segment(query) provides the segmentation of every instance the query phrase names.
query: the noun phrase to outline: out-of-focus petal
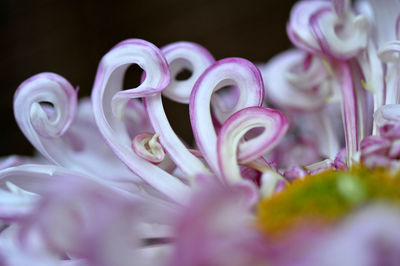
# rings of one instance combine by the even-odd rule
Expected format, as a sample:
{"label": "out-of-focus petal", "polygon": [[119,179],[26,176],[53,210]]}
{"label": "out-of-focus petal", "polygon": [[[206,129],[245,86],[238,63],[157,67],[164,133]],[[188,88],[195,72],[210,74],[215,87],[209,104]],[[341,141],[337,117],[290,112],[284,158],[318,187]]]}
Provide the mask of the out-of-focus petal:
{"label": "out-of-focus petal", "polygon": [[185,265],[209,265],[218,266],[263,265],[267,262],[262,237],[255,231],[252,224],[252,215],[244,202],[245,200],[241,191],[225,188],[216,184],[208,184],[195,194],[190,203],[188,208],[183,211],[181,216],[178,218],[175,229],[175,248],[173,252],[172,257],[168,264],[176,266]]}
{"label": "out-of-focus petal", "polygon": [[19,227],[16,225],[12,225],[0,232],[0,264],[6,266],[23,266],[27,265],[38,266],[57,266],[61,264],[59,256],[51,251],[36,232],[32,232],[22,244],[19,238]]}
{"label": "out-of-focus petal", "polygon": [[324,265],[328,266],[332,265],[356,266],[397,265],[400,263],[400,234],[397,229],[400,222],[400,213],[397,207],[378,205],[368,207],[355,213],[349,217],[335,229],[312,251],[317,259],[313,265]]}
{"label": "out-of-focus petal", "polygon": [[395,0],[386,0],[384,4],[382,4],[382,1],[376,0],[368,0],[367,2],[370,8],[369,9],[373,15],[370,18],[373,32],[373,36],[377,43],[378,48],[383,44],[389,41],[397,40],[396,32],[396,28],[397,20],[400,14],[400,3]]}
{"label": "out-of-focus petal", "polygon": [[375,112],[374,117],[375,123],[376,123],[378,127],[382,127],[385,125],[390,124],[394,125],[400,122],[400,105],[396,104],[390,104],[383,106]]}
{"label": "out-of-focus petal", "polygon": [[363,15],[356,15],[346,8],[350,8],[348,4],[340,4],[339,1],[334,1],[333,5],[327,1],[300,1],[292,9],[287,29],[290,38],[294,44],[300,48],[317,55],[322,55],[333,58],[344,59],[349,59],[356,56],[367,46],[368,30],[368,21]]}
{"label": "out-of-focus petal", "polygon": [[299,50],[290,50],[272,58],[267,64],[260,69],[262,74],[265,86],[266,99],[281,108],[292,110],[314,110],[320,108],[326,104],[327,98],[331,96],[332,85],[327,78],[321,59],[314,57],[308,58],[312,61],[307,68],[305,66],[307,54]]}
{"label": "out-of-focus petal", "polygon": [[[45,242],[51,249],[63,254],[67,254],[73,258],[81,258],[87,260],[89,265],[103,266],[110,265],[122,266],[135,265],[145,265],[149,259],[143,256],[141,248],[146,247],[148,234],[142,224],[154,224],[154,228],[159,223],[169,224],[169,216],[174,214],[176,206],[156,199],[152,200],[129,195],[94,180],[70,176],[65,176],[63,180],[51,183],[42,194],[42,199],[36,210],[31,215],[27,221],[22,223],[23,227],[22,240],[25,241],[25,236],[34,230],[38,230]],[[170,235],[159,235],[162,238]]]}

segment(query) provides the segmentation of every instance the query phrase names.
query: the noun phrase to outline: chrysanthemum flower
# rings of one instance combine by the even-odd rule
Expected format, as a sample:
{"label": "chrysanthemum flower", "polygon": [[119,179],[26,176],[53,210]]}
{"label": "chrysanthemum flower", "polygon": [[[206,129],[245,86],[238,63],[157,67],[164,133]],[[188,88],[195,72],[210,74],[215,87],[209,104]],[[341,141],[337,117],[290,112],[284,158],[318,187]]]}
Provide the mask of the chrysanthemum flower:
{"label": "chrysanthemum flower", "polygon": [[[100,60],[91,98],[78,100],[78,90],[57,73],[40,73],[23,82],[14,95],[14,112],[18,125],[39,153],[31,158],[11,156],[0,161],[0,265],[89,265],[93,266],[158,265],[208,265],[213,266],[238,265],[400,265],[400,171],[399,45],[400,5],[397,1],[359,0],[352,8],[349,0],[317,1],[299,1],[293,8],[287,27],[288,36],[296,47],[273,58],[266,64],[257,66],[244,58],[227,58],[216,61],[209,51],[197,44],[186,42],[172,43],[160,49],[145,40],[130,39],[117,44]],[[162,96],[188,105],[195,145],[185,144],[173,130],[164,111]],[[125,72],[132,63],[143,69],[140,86],[122,91]],[[185,69],[192,74],[185,80],[176,77]]]}

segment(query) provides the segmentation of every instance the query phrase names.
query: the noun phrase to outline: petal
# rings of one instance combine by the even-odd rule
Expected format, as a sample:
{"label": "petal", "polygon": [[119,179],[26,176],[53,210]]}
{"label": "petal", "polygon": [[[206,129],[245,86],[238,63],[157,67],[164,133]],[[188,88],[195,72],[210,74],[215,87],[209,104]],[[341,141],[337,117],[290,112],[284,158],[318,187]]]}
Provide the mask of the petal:
{"label": "petal", "polygon": [[349,59],[358,55],[360,51],[364,49],[367,45],[368,31],[368,21],[363,15],[355,15],[347,9],[349,4],[339,0],[333,2],[333,10],[331,4],[326,1],[301,1],[294,6],[291,13],[288,29],[289,36],[295,45],[300,48],[318,55],[322,55],[339,59]]}
{"label": "petal", "polygon": [[374,34],[378,47],[379,47],[384,43],[395,40],[397,39],[396,34],[396,28],[397,20],[399,16],[400,12],[400,3],[395,0],[386,0],[384,5],[380,0],[368,0],[369,5],[373,15],[373,24],[372,22]]}
{"label": "petal", "polygon": [[[189,103],[192,89],[195,83],[199,77],[209,66],[215,62],[215,60],[208,50],[198,44],[189,42],[176,42],[161,48],[161,50],[168,62],[172,78],[170,83],[163,91],[163,95],[175,101],[182,103]],[[187,69],[192,72],[190,77],[185,80],[179,80],[175,78],[183,69]]]}
{"label": "petal", "polygon": [[134,261],[139,265],[145,264],[144,260],[139,249],[145,242],[146,233],[142,225],[147,224],[161,223],[168,221],[167,217],[173,215],[175,206],[168,203],[150,199],[146,200],[128,195],[103,184],[87,178],[66,176],[57,183],[52,183],[42,195],[42,199],[38,207],[23,228],[25,234],[38,229],[41,236],[50,247],[61,254],[67,254],[73,258],[79,258],[86,259],[90,265],[129,265]]}
{"label": "petal", "polygon": [[[224,179],[228,184],[232,184],[242,179],[238,165],[238,158],[244,163],[249,162],[254,160],[270,150],[277,144],[287,131],[288,125],[286,117],[278,111],[272,109],[261,107],[248,107],[237,112],[230,117],[223,125],[218,135],[217,148],[219,171]],[[258,136],[250,140],[246,140],[242,143],[243,138],[247,132],[254,128],[260,128],[261,126],[265,130]]]}
{"label": "petal", "polygon": [[232,190],[213,183],[200,188],[194,195],[190,202],[189,207],[183,210],[177,220],[175,226],[175,247],[171,258],[167,265],[181,266],[186,265],[215,265],[221,266],[260,265],[265,265],[266,262],[262,237],[254,230],[253,224],[253,218],[246,202],[246,197],[241,190]]}
{"label": "petal", "polygon": [[260,106],[263,100],[264,90],[260,73],[258,69],[251,63],[245,59],[237,58],[228,58],[216,62],[203,73],[196,83],[191,95],[190,106],[190,117],[195,139],[198,146],[208,164],[216,174],[219,170],[216,151],[217,143],[217,136],[213,124],[210,109],[210,104],[212,93],[225,86],[229,85],[233,85],[238,87],[240,91],[240,95],[237,103],[231,111],[231,114],[241,109],[252,106]]}
{"label": "petal", "polygon": [[[149,96],[161,92],[168,84],[170,79],[168,67],[167,63],[160,50],[152,44],[142,40],[132,39],[120,43],[104,56],[100,63],[92,93],[92,100],[95,119],[100,131],[108,144],[115,153],[132,171],[157,190],[173,200],[178,201],[185,197],[188,192],[187,186],[177,179],[161,169],[136,155],[131,148],[131,141],[125,126],[120,119],[127,104],[130,99],[135,98]],[[124,73],[130,64],[139,64],[147,74],[141,85],[137,88],[123,91],[119,91],[122,87]]]}
{"label": "petal", "polygon": [[165,155],[164,151],[162,147],[157,140],[158,136],[158,134],[145,133],[137,135],[136,136],[132,143],[132,147],[136,154],[150,162],[155,163],[159,163],[164,160]]}
{"label": "petal", "polygon": [[400,41],[391,41],[381,46],[378,52],[378,55],[381,60],[386,63],[387,68],[386,75],[386,95],[385,104],[396,104],[400,103],[399,87],[400,77]]}
{"label": "petal", "polygon": [[378,127],[382,127],[385,125],[389,124],[393,125],[399,123],[400,121],[400,105],[398,104],[389,104],[383,106],[376,111],[374,115],[374,120]]}
{"label": "petal", "polygon": [[[197,44],[185,42],[177,42],[164,47],[162,51],[166,58],[173,77],[171,83],[162,91],[166,96],[183,103],[189,103],[189,98],[193,87],[197,79],[204,71],[208,67],[215,61],[207,50]],[[198,174],[204,173],[205,174],[209,173],[207,167],[188,150],[173,130],[167,118],[163,108],[161,93],[157,95],[146,97],[144,101],[149,119],[155,132],[160,134],[160,142],[170,157],[181,170],[188,176],[192,178]],[[176,80],[175,75],[186,67],[192,71],[191,77],[183,81]]]}
{"label": "petal", "polygon": [[337,228],[319,244],[317,250],[312,251],[318,259],[314,265],[350,265],[354,266],[373,265],[397,265],[400,261],[400,251],[399,247],[400,243],[400,236],[397,229],[400,218],[400,214],[397,207],[382,205],[371,205],[353,214],[349,217]]}
{"label": "petal", "polygon": [[[74,119],[77,105],[77,93],[69,82],[59,75],[51,73],[41,73],[30,78],[22,83],[17,90],[14,96],[14,113],[17,123],[24,134],[38,151],[47,159],[55,164],[60,163],[61,159],[57,149],[59,148],[60,136],[64,134]],[[53,107],[47,107],[40,105],[44,103],[50,103]]]}
{"label": "petal", "polygon": [[0,188],[0,220],[9,222],[22,219],[30,214],[33,210],[37,201],[37,197],[34,195],[19,195],[12,193],[6,191]]}
{"label": "petal", "polygon": [[20,227],[14,223],[0,233],[0,261],[1,265],[19,266],[21,265],[44,266],[52,266],[59,265],[60,261],[58,255],[51,251],[37,233],[37,231],[30,233],[24,242],[21,242],[19,237],[20,231]]}
{"label": "petal", "polygon": [[272,58],[261,70],[265,86],[266,99],[276,105],[282,108],[294,110],[315,110],[326,104],[327,98],[330,97],[332,87],[327,80],[327,76],[320,59],[315,57],[311,58],[311,64],[307,69],[303,68],[308,55],[299,50],[290,50]]}

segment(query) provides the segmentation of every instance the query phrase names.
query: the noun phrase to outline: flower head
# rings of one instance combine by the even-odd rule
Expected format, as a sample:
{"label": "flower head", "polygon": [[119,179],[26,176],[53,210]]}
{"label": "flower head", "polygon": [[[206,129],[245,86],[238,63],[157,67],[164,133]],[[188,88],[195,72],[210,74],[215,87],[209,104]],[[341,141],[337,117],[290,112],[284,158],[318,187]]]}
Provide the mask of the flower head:
{"label": "flower head", "polygon": [[[19,127],[39,153],[31,158],[13,156],[0,161],[0,264],[6,265],[77,265],[183,265],[399,265],[400,259],[398,225],[400,217],[399,48],[400,6],[397,1],[356,1],[354,8],[348,0],[316,1],[299,1],[293,8],[286,30],[296,48],[275,56],[266,64],[257,66],[246,59],[234,57],[217,60],[203,46],[188,42],[172,43],[160,49],[148,41],[128,38],[115,46],[100,60],[90,99],[77,99],[78,90],[57,73],[40,73],[20,84],[14,96],[14,113]],[[162,96],[188,106],[195,144],[184,143],[174,131],[165,113]],[[143,71],[140,86],[123,90],[123,82],[128,66],[137,64]],[[176,76],[188,69],[192,74],[184,80]]]}

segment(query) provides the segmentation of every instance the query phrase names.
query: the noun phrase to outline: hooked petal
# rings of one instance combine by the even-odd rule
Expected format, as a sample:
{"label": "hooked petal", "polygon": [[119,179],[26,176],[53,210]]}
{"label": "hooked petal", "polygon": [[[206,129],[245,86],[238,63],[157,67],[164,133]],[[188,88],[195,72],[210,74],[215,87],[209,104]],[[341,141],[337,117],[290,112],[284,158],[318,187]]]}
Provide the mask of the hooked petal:
{"label": "hooked petal", "polygon": [[[286,132],[288,128],[288,123],[286,117],[278,111],[272,109],[261,107],[248,107],[237,112],[230,117],[223,125],[218,135],[217,151],[219,171],[226,182],[230,184],[240,181],[242,179],[238,165],[238,159],[244,163],[252,161],[269,151],[279,142]],[[262,127],[264,130],[260,135],[250,140],[243,141],[244,135],[252,129]]]}
{"label": "hooked petal", "polygon": [[[195,83],[199,77],[209,66],[215,62],[215,60],[208,50],[198,44],[189,42],[176,42],[161,48],[161,50],[168,62],[172,78],[170,83],[162,92],[165,96],[175,101],[188,104],[190,101],[190,94]],[[179,80],[175,77],[185,69],[191,71],[191,76],[185,80]]]}
{"label": "hooked petal", "polygon": [[[153,187],[168,197],[178,202],[188,194],[188,188],[181,181],[149,162],[141,158],[134,153],[131,147],[131,140],[127,132],[126,127],[120,119],[127,104],[130,99],[140,97],[144,97],[159,93],[167,86],[170,80],[168,65],[160,50],[152,44],[142,40],[133,39],[124,41],[117,45],[103,57],[100,63],[92,93],[92,100],[95,118],[99,129],[107,143],[118,157],[136,174]],[[137,64],[142,67],[146,73],[146,77],[138,88],[122,91],[123,75],[130,64]]]}
{"label": "hooked petal", "polygon": [[327,81],[327,76],[322,63],[319,58],[312,57],[310,66],[307,68],[303,68],[308,55],[299,50],[290,50],[278,55],[269,61],[261,70],[265,86],[266,98],[278,106],[282,108],[294,110],[314,110],[326,104],[327,99],[331,94],[329,81]]}
{"label": "hooked petal", "polygon": [[52,73],[41,73],[30,78],[22,83],[18,88],[14,96],[14,114],[19,127],[32,144],[45,158],[54,163],[58,164],[62,160],[57,150],[60,146],[56,144],[60,141],[60,136],[64,134],[70,126],[75,116],[77,105],[77,93],[69,82],[59,75]]}
{"label": "hooked petal", "polygon": [[[198,78],[204,71],[208,67],[214,62],[212,55],[204,48],[196,44],[187,42],[176,42],[168,45],[161,50],[169,64],[169,67],[172,74],[172,78],[171,82],[162,93],[173,100],[183,103],[189,103],[190,94],[195,83]],[[191,178],[201,173],[206,174],[210,172],[201,161],[191,154],[173,130],[164,111],[162,101],[161,94],[155,95],[144,98],[145,107],[151,124],[155,132],[160,134],[159,140],[170,157],[175,163],[185,174]],[[181,81],[176,79],[176,75],[186,68],[192,70],[192,75],[186,80]]]}
{"label": "hooked petal", "polygon": [[197,144],[208,164],[215,173],[219,172],[216,148],[217,146],[217,136],[214,128],[210,110],[210,105],[212,93],[225,86],[230,85],[236,86],[240,91],[239,99],[235,106],[230,110],[229,115],[244,108],[252,106],[261,106],[263,101],[264,89],[261,76],[259,70],[250,62],[244,59],[238,58],[228,58],[216,62],[205,71],[200,77],[196,83],[191,95],[190,106],[190,117],[194,135]]}

